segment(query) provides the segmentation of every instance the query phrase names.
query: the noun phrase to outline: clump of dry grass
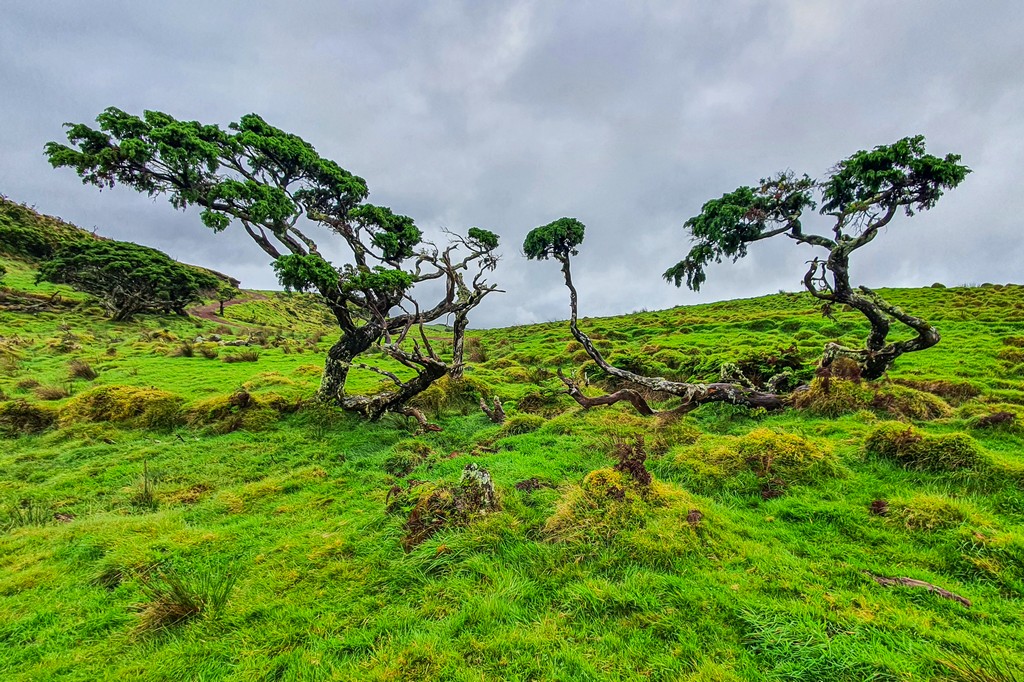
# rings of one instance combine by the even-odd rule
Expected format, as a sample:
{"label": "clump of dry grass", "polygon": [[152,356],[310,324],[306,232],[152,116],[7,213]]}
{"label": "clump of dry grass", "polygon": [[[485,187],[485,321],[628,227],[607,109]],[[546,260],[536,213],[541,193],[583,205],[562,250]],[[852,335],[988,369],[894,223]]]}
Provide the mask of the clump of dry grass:
{"label": "clump of dry grass", "polygon": [[98,372],[86,361],[81,359],[76,359],[69,362],[68,366],[69,370],[69,379],[82,379],[88,381],[93,381],[99,376]]}
{"label": "clump of dry grass", "polygon": [[41,385],[35,388],[34,393],[39,400],[56,401],[67,397],[71,394],[66,387],[58,385]]}
{"label": "clump of dry grass", "polygon": [[225,363],[252,362],[256,362],[260,359],[260,354],[258,350],[250,349],[231,355],[224,356],[222,359]]}

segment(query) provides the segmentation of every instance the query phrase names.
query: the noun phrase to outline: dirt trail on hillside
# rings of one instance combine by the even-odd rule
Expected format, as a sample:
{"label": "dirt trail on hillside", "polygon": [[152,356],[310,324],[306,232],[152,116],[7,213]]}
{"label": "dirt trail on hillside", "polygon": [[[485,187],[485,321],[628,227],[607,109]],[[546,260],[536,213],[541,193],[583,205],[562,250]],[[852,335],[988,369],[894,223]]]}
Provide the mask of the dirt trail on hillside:
{"label": "dirt trail on hillside", "polygon": [[[202,319],[223,324],[227,326],[233,326],[248,330],[260,328],[259,325],[254,326],[234,320],[225,319],[219,315],[220,305],[219,301],[198,306],[187,308],[187,312],[191,315]],[[252,292],[241,298],[235,298],[224,302],[224,307],[255,301],[265,300],[269,297],[259,292]]]}

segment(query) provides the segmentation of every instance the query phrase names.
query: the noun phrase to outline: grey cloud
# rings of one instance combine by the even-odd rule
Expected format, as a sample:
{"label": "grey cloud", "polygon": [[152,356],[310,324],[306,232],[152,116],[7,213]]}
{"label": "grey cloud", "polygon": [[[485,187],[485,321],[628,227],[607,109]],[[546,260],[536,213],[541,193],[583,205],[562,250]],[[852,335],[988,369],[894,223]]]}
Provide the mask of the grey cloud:
{"label": "grey cloud", "polygon": [[518,248],[527,230],[566,214],[587,223],[589,236],[576,263],[584,315],[600,315],[796,289],[809,251],[788,243],[758,244],[744,262],[716,266],[699,295],[667,285],[659,274],[688,250],[681,224],[707,200],[783,168],[819,175],[851,152],[921,132],[934,153],[958,152],[976,172],[930,212],[896,222],[855,264],[855,277],[872,286],[1019,280],[1023,255],[1015,219],[1023,212],[1022,181],[1024,86],[1019,76],[1024,18],[1013,1],[965,4],[943,1],[821,3],[813,0],[611,3],[533,2],[330,3],[63,2],[12,5],[0,27],[0,117],[0,192],[103,233],[152,245],[180,258],[242,275],[246,286],[274,287],[266,257],[236,229],[214,236],[194,216],[124,189],[98,193],[67,172],[50,170],[40,151],[45,141],[60,138],[62,121],[89,121],[106,106],[161,109],[181,117],[227,123],[252,110],[311,141],[322,153],[369,180],[372,200],[415,217],[428,233],[479,225],[502,233],[504,258],[493,278],[509,292],[489,299],[473,317],[482,326],[564,318],[567,301],[555,266],[523,260]]}

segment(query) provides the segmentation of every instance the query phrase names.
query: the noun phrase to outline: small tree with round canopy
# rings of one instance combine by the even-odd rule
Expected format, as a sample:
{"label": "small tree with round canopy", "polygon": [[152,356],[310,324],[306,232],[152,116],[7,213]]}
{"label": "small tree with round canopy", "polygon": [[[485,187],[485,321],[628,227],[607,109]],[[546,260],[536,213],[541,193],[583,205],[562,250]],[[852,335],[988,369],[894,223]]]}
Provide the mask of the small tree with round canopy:
{"label": "small tree with round canopy", "polygon": [[[661,377],[650,377],[610,365],[596,348],[590,338],[578,327],[578,296],[571,274],[571,257],[576,256],[585,236],[585,224],[574,218],[564,217],[529,232],[524,242],[523,251],[527,258],[533,260],[553,259],[560,262],[565,284],[570,294],[570,333],[583,347],[590,358],[607,374],[654,391],[665,392],[682,398],[683,402],[675,411],[686,412],[706,403],[723,402],[768,409],[781,409],[785,404],[779,396],[728,383],[696,384],[672,381]],[[639,392],[630,388],[625,388],[610,394],[596,397],[587,396],[574,381],[565,376],[560,369],[558,373],[568,392],[578,403],[587,408],[627,401],[641,414],[649,416],[656,413]]]}
{"label": "small tree with round canopy", "polygon": [[212,274],[179,263],[160,251],[128,242],[101,240],[79,240],[62,246],[39,266],[37,280],[68,284],[75,288],[93,295],[110,314],[113,321],[126,321],[141,313],[172,313],[186,316],[185,307],[214,292],[222,282]]}
{"label": "small tree with round canopy", "polygon": [[[443,249],[427,242],[411,218],[366,202],[368,191],[365,181],[322,156],[304,139],[274,127],[253,113],[227,127],[178,120],[165,113],[149,110],[138,116],[110,107],[97,117],[97,129],[84,124],[67,124],[68,145],[50,141],[45,149],[52,166],[73,168],[85,182],[103,188],[121,184],[149,195],[167,195],[174,208],[199,207],[202,223],[217,233],[237,222],[272,260],[280,282],[287,288],[317,293],[336,319],[342,336],[329,350],[317,398],[376,419],[391,410],[423,418],[404,403],[451,369],[432,349],[422,325],[452,314],[459,320],[453,345],[460,349],[467,314],[497,287],[483,278],[497,264],[497,236],[480,228],[466,239],[454,235]],[[346,395],[345,382],[353,366],[374,370],[396,385],[394,389],[369,396]],[[357,363],[355,359],[375,344],[416,375],[405,381],[390,371]],[[349,261],[338,268],[326,260],[316,240],[318,232],[339,240],[349,253]],[[421,307],[412,288],[428,280],[442,283],[439,301]],[[456,354],[451,366],[460,367],[463,359]]]}
{"label": "small tree with round canopy", "polygon": [[[787,172],[762,180],[757,187],[743,186],[703,205],[701,212],[684,223],[695,241],[686,257],[663,273],[665,278],[679,286],[684,282],[695,292],[706,280],[706,266],[728,257],[734,261],[745,256],[751,243],[783,235],[797,242],[824,250],[828,256],[814,258],[803,278],[804,287],[822,303],[823,313],[830,316],[835,305],[844,303],[864,315],[872,327],[863,348],[852,348],[833,342],[826,344],[820,366],[827,369],[837,357],[848,358],[856,363],[864,379],[879,379],[900,355],[932,347],[941,339],[937,330],[927,322],[896,307],[865,286],[851,286],[848,260],[854,252],[871,243],[901,210],[908,216],[933,207],[946,190],[957,187],[970,171],[955,154],[940,158],[926,153],[924,137],[919,135],[855,154],[837,164],[824,179],[817,180]],[[828,234],[806,233],[802,219],[820,203],[820,213],[832,221]],[[899,341],[888,341],[893,318],[915,332],[915,337]]]}

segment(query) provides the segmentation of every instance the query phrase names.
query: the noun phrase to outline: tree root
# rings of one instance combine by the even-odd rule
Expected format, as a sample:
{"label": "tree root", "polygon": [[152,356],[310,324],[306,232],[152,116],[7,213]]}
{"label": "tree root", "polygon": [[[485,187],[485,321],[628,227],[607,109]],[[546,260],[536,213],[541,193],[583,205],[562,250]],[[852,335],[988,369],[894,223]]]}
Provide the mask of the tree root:
{"label": "tree root", "polygon": [[886,577],[877,575],[870,573],[866,573],[879,584],[887,587],[894,586],[898,586],[922,588],[934,593],[945,599],[956,601],[969,608],[972,606],[972,602],[966,598],[927,582],[907,577]]}
{"label": "tree root", "polygon": [[486,415],[492,423],[503,424],[506,417],[504,410],[499,398],[496,395],[493,400],[493,408],[488,408],[488,407],[485,401],[481,396],[479,405],[481,409]]}
{"label": "tree root", "polygon": [[426,432],[438,432],[443,431],[441,427],[435,424],[428,422],[423,413],[419,409],[409,406],[405,406],[395,412],[410,417],[417,421],[419,428],[415,435],[420,435]]}
{"label": "tree root", "polygon": [[629,401],[642,416],[653,416],[657,414],[637,391],[630,389],[621,389],[614,393],[592,398],[584,395],[576,383],[565,376],[560,367],[557,374],[567,388],[566,392],[578,403],[586,409],[598,406],[614,404],[621,401]]}

